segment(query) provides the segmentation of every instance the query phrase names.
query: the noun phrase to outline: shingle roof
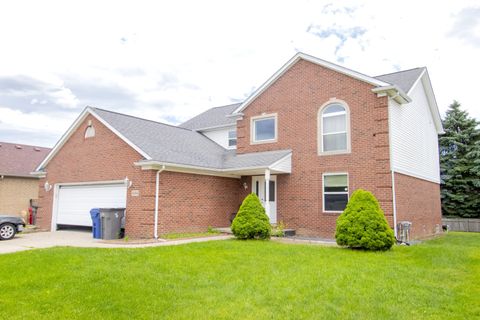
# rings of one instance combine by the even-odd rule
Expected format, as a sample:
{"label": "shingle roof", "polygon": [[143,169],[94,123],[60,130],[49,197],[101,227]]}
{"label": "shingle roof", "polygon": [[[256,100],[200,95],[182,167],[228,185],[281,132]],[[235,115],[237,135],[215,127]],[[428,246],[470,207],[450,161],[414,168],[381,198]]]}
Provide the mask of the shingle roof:
{"label": "shingle roof", "polygon": [[200,133],[193,130],[178,127],[114,112],[96,108],[91,108],[95,113],[129,140],[152,158],[151,160],[162,162],[185,165],[216,169],[229,169],[268,166],[283,158],[291,152],[291,150],[283,150],[253,153],[237,155],[235,150],[227,150],[222,147]]}
{"label": "shingle roof", "polygon": [[401,71],[383,75],[375,76],[375,78],[392,84],[396,85],[406,93],[411,89],[413,85],[420,76],[425,69],[426,68],[416,68],[408,70]]}
{"label": "shingle roof", "polygon": [[0,142],[0,175],[24,177],[33,177],[30,173],[34,171],[39,163],[44,159],[51,149],[49,148],[39,147],[28,145]]}
{"label": "shingle roof", "polygon": [[218,127],[222,126],[235,125],[236,123],[235,119],[227,116],[233,112],[240,104],[240,103],[224,106],[212,108],[179,125],[181,127],[194,130],[198,130],[207,128]]}
{"label": "shingle roof", "polygon": [[231,151],[225,156],[222,169],[246,168],[255,167],[263,167],[268,166],[276,162],[285,157],[293,151],[289,150],[274,150],[276,151],[259,152],[243,154],[236,154],[235,151]]}
{"label": "shingle roof", "polygon": [[192,165],[216,168],[221,166],[225,149],[211,140],[199,133],[195,131],[157,122],[96,108],[92,108],[94,112],[107,122],[134,144],[147,154],[154,160],[187,165]]}

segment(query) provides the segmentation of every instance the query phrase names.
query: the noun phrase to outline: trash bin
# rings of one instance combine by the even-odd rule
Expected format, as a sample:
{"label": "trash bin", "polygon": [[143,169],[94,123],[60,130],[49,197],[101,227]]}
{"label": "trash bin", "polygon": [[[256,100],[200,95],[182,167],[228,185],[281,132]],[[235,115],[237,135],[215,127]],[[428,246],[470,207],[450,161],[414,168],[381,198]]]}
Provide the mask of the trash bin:
{"label": "trash bin", "polygon": [[122,220],[125,214],[125,208],[100,208],[100,216],[101,234],[101,238],[106,240],[115,239],[120,239],[121,237]]}
{"label": "trash bin", "polygon": [[101,239],[101,228],[100,213],[100,209],[98,208],[94,208],[90,210],[90,213],[92,221],[92,230],[93,238],[97,239]]}

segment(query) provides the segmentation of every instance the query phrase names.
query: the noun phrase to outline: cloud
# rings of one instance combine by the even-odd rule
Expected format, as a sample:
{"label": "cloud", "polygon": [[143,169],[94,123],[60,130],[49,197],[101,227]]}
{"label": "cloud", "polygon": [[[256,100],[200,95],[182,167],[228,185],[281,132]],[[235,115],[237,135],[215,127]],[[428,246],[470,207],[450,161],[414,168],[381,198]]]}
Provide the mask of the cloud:
{"label": "cloud", "polygon": [[13,107],[18,110],[29,112],[36,111],[40,107],[45,111],[63,111],[77,108],[79,104],[79,100],[70,89],[65,86],[63,82],[55,79],[57,81],[47,81],[24,75],[5,75],[0,77],[0,100],[3,105],[7,105]]}
{"label": "cloud", "polygon": [[463,41],[467,44],[476,47],[480,47],[480,7],[469,7],[461,10],[455,17],[455,21],[452,28],[447,36],[456,37]]}

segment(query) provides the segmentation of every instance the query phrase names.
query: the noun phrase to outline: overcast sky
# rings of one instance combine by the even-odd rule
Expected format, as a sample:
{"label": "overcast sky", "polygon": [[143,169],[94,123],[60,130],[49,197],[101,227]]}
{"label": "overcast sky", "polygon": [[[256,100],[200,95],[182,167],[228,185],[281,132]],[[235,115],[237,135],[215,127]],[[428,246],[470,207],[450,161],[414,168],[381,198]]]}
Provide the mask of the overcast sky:
{"label": "overcast sky", "polygon": [[478,98],[480,67],[480,5],[479,1],[272,1],[111,1],[16,1],[2,2],[0,13],[0,141],[53,146],[86,105],[94,106],[174,124],[181,122],[211,107],[242,101],[297,52],[301,51],[372,76],[422,66],[428,68],[442,117],[448,105],[456,98],[475,118],[480,119],[480,104]]}

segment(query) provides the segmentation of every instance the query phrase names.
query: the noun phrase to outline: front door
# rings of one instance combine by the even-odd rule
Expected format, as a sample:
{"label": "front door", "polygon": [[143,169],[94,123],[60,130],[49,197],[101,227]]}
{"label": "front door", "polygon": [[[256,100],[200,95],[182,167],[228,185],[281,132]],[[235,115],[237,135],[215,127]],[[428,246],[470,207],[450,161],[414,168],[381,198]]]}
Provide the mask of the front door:
{"label": "front door", "polygon": [[[273,224],[277,222],[276,203],[276,175],[271,175],[269,183],[269,200],[268,198],[270,208],[269,212],[265,212],[269,217],[271,223]],[[259,197],[262,204],[265,208],[266,195],[266,191],[265,176],[253,176],[252,179],[252,189],[255,194]]]}

